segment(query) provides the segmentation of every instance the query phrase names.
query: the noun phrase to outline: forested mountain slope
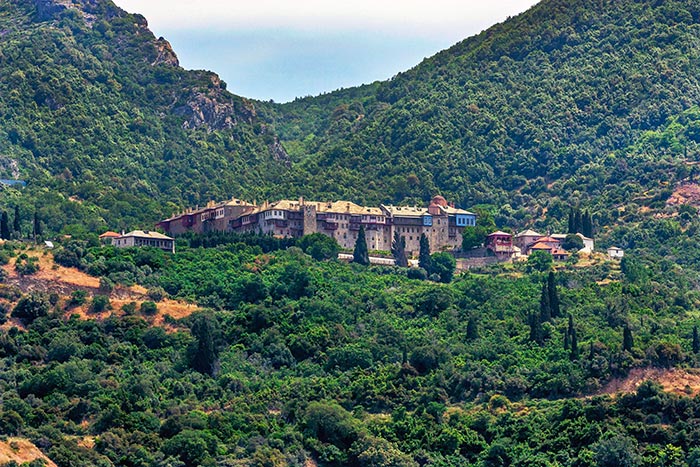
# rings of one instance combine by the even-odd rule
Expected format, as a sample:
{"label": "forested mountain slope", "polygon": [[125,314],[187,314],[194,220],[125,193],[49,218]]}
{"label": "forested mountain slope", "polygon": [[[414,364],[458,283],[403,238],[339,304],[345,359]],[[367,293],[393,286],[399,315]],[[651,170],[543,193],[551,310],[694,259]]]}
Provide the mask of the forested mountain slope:
{"label": "forested mountain slope", "polygon": [[688,176],[690,164],[697,160],[700,135],[698,44],[700,37],[700,6],[689,0],[654,1],[613,1],[545,0],[527,12],[464,41],[390,80],[281,105],[252,101],[230,94],[215,74],[182,70],[167,41],[153,37],[143,17],[125,13],[108,0],[11,0],[0,7],[0,178],[19,177],[30,182],[25,191],[5,190],[0,204],[39,210],[53,230],[84,223],[91,230],[146,225],[183,207],[232,196],[254,199],[284,197],[347,198],[359,203],[424,201],[439,192],[463,207],[486,202],[496,207],[499,226],[557,227],[572,204],[591,207],[600,226],[620,222],[616,209],[640,197],[662,204],[670,186]]}
{"label": "forested mountain slope", "polygon": [[167,41],[153,37],[143,16],[127,14],[108,0],[13,0],[0,3],[0,123],[0,178],[19,177],[28,181],[29,187],[20,203],[36,202],[51,225],[91,220],[95,228],[105,224],[120,228],[146,219],[149,223],[178,205],[201,203],[233,194],[254,196],[249,187],[264,185],[266,179],[286,167],[286,156],[268,127],[260,122],[252,102],[226,92],[225,85],[214,73],[182,70]]}
{"label": "forested mountain slope", "polygon": [[[337,194],[370,201],[423,199],[438,191],[464,205],[485,202],[499,206],[556,208],[560,199],[576,203],[597,203],[600,212],[635,193],[658,188],[660,182],[682,178],[684,161],[697,158],[698,126],[697,112],[691,109],[700,99],[699,73],[700,5],[692,0],[652,1],[617,0],[613,1],[545,0],[525,13],[466,40],[386,82],[329,95],[295,101],[279,108],[276,125],[298,166],[288,186],[291,192],[300,177],[319,194],[329,190],[330,179]],[[667,140],[649,139],[646,134],[682,116],[683,124],[674,128],[679,143],[670,148]],[[527,212],[513,213],[517,222],[537,214],[536,208]]]}

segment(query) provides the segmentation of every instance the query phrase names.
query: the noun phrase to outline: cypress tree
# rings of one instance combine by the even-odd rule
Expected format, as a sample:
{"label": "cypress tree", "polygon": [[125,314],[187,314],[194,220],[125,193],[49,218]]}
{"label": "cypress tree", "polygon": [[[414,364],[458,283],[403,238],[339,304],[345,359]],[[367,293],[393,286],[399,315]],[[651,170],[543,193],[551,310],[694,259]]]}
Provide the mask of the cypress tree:
{"label": "cypress tree", "polygon": [[470,340],[476,339],[479,337],[478,332],[478,325],[475,317],[474,316],[470,316],[467,327],[467,339]]}
{"label": "cypress tree", "polygon": [[542,288],[540,304],[540,322],[546,322],[550,321],[552,317],[552,313],[547,282],[544,282]]}
{"label": "cypress tree", "polygon": [[14,211],[13,228],[14,232],[21,238],[21,220],[19,206],[15,205]]}
{"label": "cypress tree", "polygon": [[9,221],[7,212],[3,211],[0,217],[0,238],[7,240],[9,240],[10,236]]}
{"label": "cypress tree", "polygon": [[353,262],[366,266],[370,264],[368,250],[365,233],[364,226],[360,226],[358,237],[355,244],[353,256]]}
{"label": "cypress tree", "polygon": [[698,335],[698,328],[696,324],[693,328],[692,350],[694,354],[698,354],[700,351],[700,339]]}
{"label": "cypress tree", "polygon": [[214,320],[211,316],[205,315],[199,315],[193,324],[191,331],[193,336],[196,340],[191,347],[191,365],[193,369],[203,374],[210,375],[214,375],[218,359],[218,350],[216,346],[216,328]]}
{"label": "cypress tree", "polygon": [[548,277],[547,285],[548,289],[550,309],[551,311],[551,316],[554,318],[560,316],[560,306],[557,288],[555,278],[554,272],[550,271]]}
{"label": "cypress tree", "polygon": [[575,213],[574,222],[574,227],[575,231],[571,233],[582,233],[582,215],[580,210],[576,209]]}
{"label": "cypress tree", "polygon": [[586,211],[583,215],[582,223],[583,221],[582,229],[581,233],[585,236],[589,238],[593,238],[593,228],[592,217],[590,212]]}
{"label": "cypress tree", "polygon": [[421,234],[420,240],[419,257],[419,266],[427,271],[428,275],[432,274],[432,260],[430,254],[430,246],[428,238],[425,234]]}
{"label": "cypress tree", "polygon": [[575,230],[574,208],[572,207],[569,212],[568,219],[568,233],[576,233]]}
{"label": "cypress tree", "polygon": [[35,211],[34,215],[33,228],[33,234],[35,239],[41,236],[42,235],[42,231],[41,222],[38,213],[38,211]]}
{"label": "cypress tree", "polygon": [[564,331],[564,342],[563,344],[564,350],[569,350],[570,348],[570,335],[568,329],[565,333]]}
{"label": "cypress tree", "polygon": [[405,237],[398,234],[398,232],[395,232],[391,250],[393,258],[394,256],[396,266],[403,267],[408,267],[408,261],[406,256],[405,247]]}
{"label": "cypress tree", "polygon": [[574,324],[572,315],[569,315],[569,321],[568,325],[567,334],[570,340],[570,360],[574,361],[578,359],[579,355],[577,333]]}
{"label": "cypress tree", "polygon": [[623,350],[628,352],[632,350],[634,344],[633,339],[632,333],[629,327],[630,326],[625,325],[623,331]]}
{"label": "cypress tree", "polygon": [[541,324],[540,319],[537,313],[530,313],[529,317],[530,335],[529,337],[530,341],[542,344],[543,338],[543,332]]}

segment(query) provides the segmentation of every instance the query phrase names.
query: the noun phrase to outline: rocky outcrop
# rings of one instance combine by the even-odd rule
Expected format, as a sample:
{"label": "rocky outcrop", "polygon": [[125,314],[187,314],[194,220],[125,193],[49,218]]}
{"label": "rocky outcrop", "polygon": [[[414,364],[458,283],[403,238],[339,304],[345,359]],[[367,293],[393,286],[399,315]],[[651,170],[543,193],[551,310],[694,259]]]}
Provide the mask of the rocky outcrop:
{"label": "rocky outcrop", "polygon": [[228,129],[233,128],[239,121],[251,124],[256,120],[257,116],[255,108],[251,102],[245,99],[234,96],[225,91],[225,84],[216,74],[207,72],[204,74],[211,84],[205,88],[201,87],[191,89],[185,105],[174,108],[173,112],[178,115],[184,116],[186,120],[182,126],[187,129],[194,129],[205,127],[210,131]]}
{"label": "rocky outcrop", "polygon": [[179,67],[179,61],[171,45],[167,40],[161,37],[156,40],[154,45],[158,51],[158,55],[156,59],[151,65],[154,66],[163,64],[168,65],[174,67]]}
{"label": "rocky outcrop", "polygon": [[183,124],[183,128],[192,129],[206,127],[210,130],[219,130],[232,128],[235,124],[233,102],[221,102],[218,95],[199,91],[195,91],[187,101],[187,105],[174,109],[175,113],[184,116],[186,120]]}
{"label": "rocky outcrop", "polygon": [[275,137],[274,142],[271,144],[269,146],[270,153],[274,160],[283,163],[289,167],[291,164],[291,160],[288,154],[277,137]]}

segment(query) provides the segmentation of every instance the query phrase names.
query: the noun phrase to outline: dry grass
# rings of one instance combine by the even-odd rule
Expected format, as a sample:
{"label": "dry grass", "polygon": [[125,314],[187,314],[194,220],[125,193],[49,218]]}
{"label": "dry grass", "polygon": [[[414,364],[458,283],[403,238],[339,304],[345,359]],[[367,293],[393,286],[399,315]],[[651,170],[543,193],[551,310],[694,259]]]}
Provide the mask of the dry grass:
{"label": "dry grass", "polygon": [[638,368],[632,370],[626,378],[620,378],[614,379],[607,384],[598,394],[622,394],[635,392],[640,385],[645,381],[650,380],[657,382],[663,387],[664,391],[680,395],[692,396],[696,396],[700,394],[700,372],[696,370],[672,369],[644,368]]}
{"label": "dry grass", "polygon": [[[88,294],[88,302],[99,290],[99,279],[91,276],[77,269],[65,267],[55,264],[52,253],[43,249],[33,249],[25,251],[29,257],[39,257],[39,271],[34,275],[23,277],[19,276],[15,270],[14,261],[2,267],[8,272],[8,284],[18,287],[24,293],[37,291],[47,293],[57,293],[61,299],[60,306],[64,306],[69,301],[71,293],[76,290],[85,290]],[[122,306],[131,302],[136,302],[137,313],[142,303],[150,300],[147,289],[138,285],[129,287],[117,286],[110,295],[111,309],[101,313],[90,313],[88,304],[71,308],[66,311],[66,316],[76,315],[83,319],[91,319],[102,320],[112,315],[123,316]],[[145,317],[152,325],[165,327],[172,330],[165,322],[166,315],[174,319],[182,319],[192,314],[198,309],[197,305],[180,301],[165,299],[158,303],[158,314],[153,317]],[[8,328],[13,326],[22,327],[18,321],[10,320],[1,327]]]}
{"label": "dry grass", "polygon": [[5,441],[0,441],[0,465],[13,461],[17,462],[19,464],[32,461],[36,459],[44,459],[47,467],[57,467],[56,464],[49,459],[32,443],[28,440],[20,438],[9,438]]}

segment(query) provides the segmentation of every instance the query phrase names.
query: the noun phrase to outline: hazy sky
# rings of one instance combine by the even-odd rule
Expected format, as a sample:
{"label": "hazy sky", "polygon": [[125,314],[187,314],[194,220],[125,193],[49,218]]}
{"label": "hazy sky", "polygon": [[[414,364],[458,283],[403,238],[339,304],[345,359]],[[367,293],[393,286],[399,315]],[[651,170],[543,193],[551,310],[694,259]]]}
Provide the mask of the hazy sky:
{"label": "hazy sky", "polygon": [[163,36],[171,42],[183,67],[191,69],[208,69],[216,72],[227,82],[229,91],[248,97],[284,102],[300,96],[311,95],[388,78],[417,64],[423,59],[530,7],[536,0],[234,0],[114,0],[118,5],[129,12],[142,14],[148,19],[150,27],[157,36]]}

